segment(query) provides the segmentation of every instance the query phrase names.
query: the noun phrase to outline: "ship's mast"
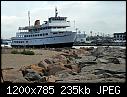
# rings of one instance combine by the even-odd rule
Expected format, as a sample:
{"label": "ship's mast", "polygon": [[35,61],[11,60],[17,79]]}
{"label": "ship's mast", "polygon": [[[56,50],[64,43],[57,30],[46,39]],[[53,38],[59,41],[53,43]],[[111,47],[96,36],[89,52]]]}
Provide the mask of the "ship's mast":
{"label": "ship's mast", "polygon": [[55,16],[56,18],[58,14],[57,10],[57,6],[55,9]]}
{"label": "ship's mast", "polygon": [[28,15],[29,23],[29,28],[30,26],[30,11],[28,11]]}

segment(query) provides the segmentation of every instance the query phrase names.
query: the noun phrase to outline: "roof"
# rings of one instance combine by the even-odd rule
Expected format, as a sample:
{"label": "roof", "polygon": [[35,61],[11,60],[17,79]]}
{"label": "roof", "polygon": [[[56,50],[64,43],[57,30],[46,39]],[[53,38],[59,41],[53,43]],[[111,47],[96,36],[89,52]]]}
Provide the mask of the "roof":
{"label": "roof", "polygon": [[68,17],[61,17],[57,16],[59,17],[51,17],[48,19],[66,19]]}
{"label": "roof", "polygon": [[121,35],[125,34],[125,32],[123,33],[114,33],[114,35],[120,35],[123,34]]}

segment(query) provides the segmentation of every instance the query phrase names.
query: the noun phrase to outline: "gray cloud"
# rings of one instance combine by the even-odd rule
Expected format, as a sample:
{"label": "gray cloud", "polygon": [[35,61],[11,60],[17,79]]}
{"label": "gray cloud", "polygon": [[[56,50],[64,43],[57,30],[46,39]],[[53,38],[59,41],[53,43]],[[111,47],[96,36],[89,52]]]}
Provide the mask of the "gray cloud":
{"label": "gray cloud", "polygon": [[55,6],[57,6],[59,14],[57,15],[62,16],[66,16],[69,18],[67,19],[71,21],[72,28],[74,25],[74,21],[75,19],[76,27],[78,28],[82,31],[86,31],[87,35],[92,29],[93,33],[101,32],[109,34],[113,34],[115,32],[122,32],[126,31],[126,2],[122,1],[2,1],[1,4],[1,24],[2,34],[1,32],[2,37],[9,38],[15,36],[16,33],[19,26],[24,26],[28,25],[28,18],[27,13],[30,9],[31,17],[31,24],[34,24],[34,22],[36,19],[40,19],[42,24],[43,22],[43,21],[47,20],[48,17],[53,16],[54,16],[55,8]]}

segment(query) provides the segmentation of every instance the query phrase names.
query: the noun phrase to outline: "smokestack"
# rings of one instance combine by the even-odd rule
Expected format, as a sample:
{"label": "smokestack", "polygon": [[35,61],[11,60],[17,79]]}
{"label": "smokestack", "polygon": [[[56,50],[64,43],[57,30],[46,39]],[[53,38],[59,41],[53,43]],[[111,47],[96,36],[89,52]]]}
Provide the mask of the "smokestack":
{"label": "smokestack", "polygon": [[34,24],[34,26],[39,26],[40,24],[40,20],[36,20]]}

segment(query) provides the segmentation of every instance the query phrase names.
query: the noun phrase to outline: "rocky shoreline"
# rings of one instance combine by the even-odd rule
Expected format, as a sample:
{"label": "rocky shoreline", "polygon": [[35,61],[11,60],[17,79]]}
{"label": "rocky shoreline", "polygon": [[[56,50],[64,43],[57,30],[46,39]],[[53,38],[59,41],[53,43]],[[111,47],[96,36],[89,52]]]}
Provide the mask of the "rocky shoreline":
{"label": "rocky shoreline", "polygon": [[[15,80],[11,80],[12,83],[46,83],[50,82],[57,83],[97,83],[116,82],[122,82],[122,83],[126,81],[126,49],[111,47],[113,48],[106,46],[108,47],[101,47],[101,46],[96,48],[92,47],[86,48],[82,47],[78,49],[59,48],[55,49],[48,49],[46,50],[52,51],[61,52],[57,54],[48,58],[45,58],[36,64],[32,64],[25,66],[21,66],[21,68],[16,70],[12,68],[8,70],[3,70],[4,76],[6,76],[11,70],[15,73],[18,72],[17,75],[19,78]],[[6,74],[4,73],[7,72]]]}

